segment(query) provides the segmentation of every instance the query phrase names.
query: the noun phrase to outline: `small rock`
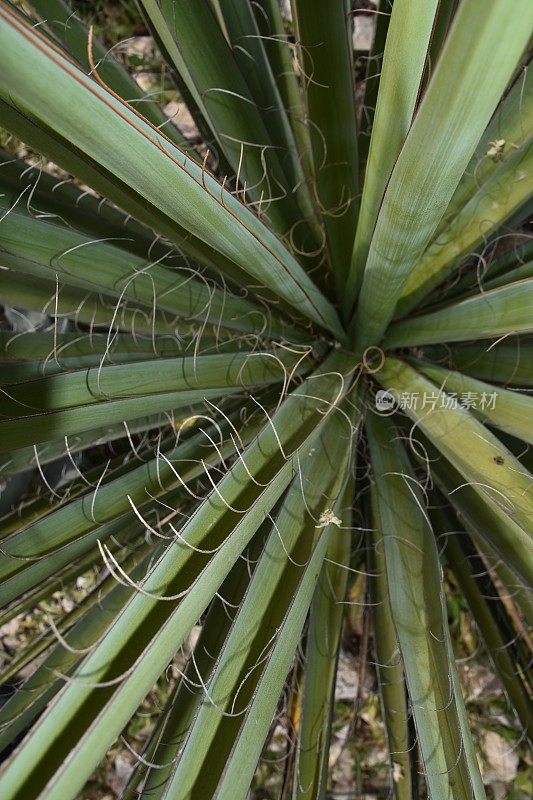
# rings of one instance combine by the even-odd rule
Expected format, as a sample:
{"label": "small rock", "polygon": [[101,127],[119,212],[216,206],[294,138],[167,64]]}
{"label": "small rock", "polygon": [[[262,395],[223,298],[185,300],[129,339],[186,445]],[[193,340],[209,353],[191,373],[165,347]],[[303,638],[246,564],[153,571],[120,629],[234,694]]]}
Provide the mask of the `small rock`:
{"label": "small rock", "polygon": [[114,53],[124,54],[128,56],[134,56],[141,59],[152,60],[154,53],[154,41],[152,37],[148,35],[138,36],[130,37],[119,43],[114,49]]}
{"label": "small rock", "polygon": [[185,104],[174,101],[171,101],[164,106],[164,111],[167,117],[174,122],[186,138],[193,140],[199,137],[199,132],[190,113]]}
{"label": "small rock", "polygon": [[497,678],[489,668],[481,664],[474,663],[470,664],[465,663],[459,666],[459,678],[467,701],[473,701],[481,697],[486,697],[487,695],[498,694],[502,691]]}
{"label": "small rock", "polygon": [[481,771],[484,784],[505,783],[510,783],[516,778],[519,760],[519,753],[514,749],[512,744],[496,732],[490,731],[484,735],[481,747],[482,753]]}
{"label": "small rock", "polygon": [[132,760],[132,756],[128,753],[119,753],[114,760],[114,769],[108,771],[107,776],[107,781],[110,788],[114,791],[117,796],[121,796],[125,788],[134,767]]}
{"label": "small rock", "polygon": [[158,85],[154,79],[154,76],[150,73],[142,72],[138,72],[134,73],[134,77],[137,83],[141,89],[145,92],[152,92]]}
{"label": "small rock", "polygon": [[335,699],[338,701],[354,701],[357,694],[358,680],[353,658],[350,657],[341,651],[338,667],[335,691]]}
{"label": "small rock", "polygon": [[354,47],[357,51],[369,51],[372,46],[376,21],[375,15],[356,15],[354,23],[353,43]]}

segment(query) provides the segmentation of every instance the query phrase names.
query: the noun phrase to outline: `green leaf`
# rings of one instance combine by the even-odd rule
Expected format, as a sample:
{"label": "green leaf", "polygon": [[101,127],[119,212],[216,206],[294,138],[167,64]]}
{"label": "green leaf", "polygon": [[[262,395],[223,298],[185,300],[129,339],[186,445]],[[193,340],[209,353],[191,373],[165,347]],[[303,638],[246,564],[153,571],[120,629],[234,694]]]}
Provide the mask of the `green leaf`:
{"label": "green leaf", "polygon": [[354,482],[348,481],[342,501],[337,504],[342,526],[337,529],[333,528],[325,558],[318,580],[311,607],[307,634],[304,684],[301,701],[301,717],[294,774],[293,797],[298,800],[325,797],[329,771],[329,753],[335,697],[335,683],[341,639],[345,600],[351,553],[351,528],[352,518],[350,505]]}
{"label": "green leaf", "polygon": [[[3,219],[0,231],[0,258],[4,266],[31,276],[60,280],[63,284],[91,291],[98,290],[107,291],[111,297],[130,300],[142,306],[172,313],[181,318],[203,322],[219,323],[223,314],[225,320],[232,320],[237,329],[250,327],[251,320],[259,331],[265,325],[262,311],[252,303],[224,292],[190,268],[180,268],[180,258],[175,266],[172,262],[172,254],[163,267],[149,258],[141,258],[120,249],[120,241],[115,244],[103,239],[88,239],[85,235],[46,220],[35,219],[17,209],[10,209]],[[0,207],[0,213],[8,211]]]}
{"label": "green leaf", "polygon": [[71,141],[49,127],[41,120],[37,123],[32,117],[0,98],[0,108],[3,126],[48,159],[59,165],[68,173],[74,175],[84,184],[89,186],[110,201],[134,216],[138,223],[134,224],[136,231],[145,227],[158,232],[153,234],[152,242],[162,236],[169,242],[173,242],[186,255],[207,265],[219,275],[219,268],[223,267],[225,273],[242,285],[244,273],[238,269],[234,263],[189,233],[177,223],[171,221],[154,206],[141,196],[128,181],[124,182],[106,170],[79,148],[74,148]]}
{"label": "green leaf", "polygon": [[[21,791],[50,800],[65,800],[76,795],[95,765],[121,730],[212,598],[234,563],[289,484],[297,467],[296,453],[299,447],[308,447],[313,437],[325,423],[324,410],[334,409],[343,396],[342,375],[350,372],[351,360],[347,354],[337,350],[318,371],[283,403],[273,418],[220,481],[182,528],[180,538],[171,543],[143,582],[142,587],[122,609],[114,624],[77,671],[74,681],[69,683],[26,740],[24,747],[3,774],[0,783],[5,798],[15,798]],[[114,681],[103,691],[94,687],[95,682]],[[312,399],[311,393],[322,400]]]}
{"label": "green leaf", "polygon": [[382,386],[401,399],[402,395],[415,398],[405,406],[405,411],[416,424],[416,429],[424,433],[441,453],[462,475],[465,489],[470,488],[483,501],[483,505],[503,519],[504,523],[496,538],[487,530],[487,535],[504,554],[504,559],[527,581],[533,581],[533,557],[531,523],[533,512],[533,486],[532,477],[506,447],[481,423],[443,391],[436,390],[435,385],[411,367],[397,359],[387,358],[377,377]]}
{"label": "green leaf", "polygon": [[302,351],[297,355],[281,348],[279,352],[269,351],[246,353],[214,354],[163,359],[155,363],[151,359],[137,362],[134,369],[128,364],[105,364],[97,368],[80,369],[5,386],[1,406],[3,414],[15,418],[28,415],[28,410],[38,413],[69,408],[78,405],[103,402],[117,398],[164,393],[217,388],[241,388],[278,382],[289,381],[292,370],[298,367],[298,362],[309,356],[309,351]]}
{"label": "green leaf", "polygon": [[120,248],[149,261],[155,261],[171,255],[175,266],[179,262],[182,267],[190,266],[190,262],[173,246],[156,235],[153,230],[137,221],[101,197],[76,187],[74,179],[62,180],[39,166],[32,166],[0,149],[0,190],[2,194],[2,205],[15,208],[18,200],[18,211],[27,212],[39,219],[47,219],[55,224],[63,224],[91,238],[106,238],[116,242]]}
{"label": "green leaf", "polygon": [[406,283],[396,310],[396,316],[401,317],[413,309],[420,300],[449,275],[456,266],[460,257],[474,250],[492,231],[500,226],[519,209],[530,197],[532,192],[533,142],[532,138],[519,149],[514,150],[508,159],[496,170],[452,221],[439,235],[427,250],[419,263],[411,273]]}
{"label": "green leaf", "polygon": [[298,147],[299,154],[306,179],[309,185],[313,184],[314,169],[312,161],[312,151],[310,135],[303,96],[298,79],[293,67],[294,47],[291,38],[285,27],[278,0],[257,0],[253,5],[257,22],[277,87],[282,98],[284,107],[287,111]]}
{"label": "green leaf", "polygon": [[94,562],[97,557],[97,548],[91,550],[82,558],[69,563],[67,567],[57,571],[48,579],[43,580],[36,588],[28,591],[21,597],[6,606],[0,613],[0,625],[7,623],[19,615],[35,609],[40,602],[52,596],[55,591],[63,590],[67,587],[71,588],[75,580],[94,566]]}
{"label": "green leaf", "polygon": [[275,229],[283,235],[297,219],[296,206],[292,192],[293,187],[287,179],[278,156],[279,141],[273,141],[261,117],[258,99],[253,97],[238,64],[238,60],[225,38],[210,3],[190,3],[185,0],[142,0],[141,6],[146,17],[162,43],[170,63],[179,75],[198,108],[216,137],[216,142],[239,179],[239,190],[246,188],[246,194],[252,204],[258,204]]}
{"label": "green leaf", "polygon": [[392,172],[412,123],[419,91],[435,16],[439,4],[438,0],[395,0],[389,23],[379,82],[379,89],[367,162],[356,235],[351,260],[347,290],[344,299],[344,309],[347,314],[352,311],[361,283],[371,241],[385,191]]}
{"label": "green leaf", "polygon": [[[96,160],[107,173],[128,184],[131,191],[155,207],[167,222],[174,223],[220,253],[256,280],[260,280],[302,313],[342,337],[342,333],[335,310],[320,293],[291,254],[266,226],[229,192],[219,185],[211,176],[122,103],[49,47],[38,31],[20,21],[5,7],[0,8],[0,46],[0,94],[25,112],[70,141],[72,145]],[[108,138],[121,140],[121,150],[107,147]],[[183,235],[177,232],[173,239],[179,244]],[[149,165],[148,169],[139,170],[137,164]]]}
{"label": "green leaf", "polygon": [[533,238],[518,234],[516,238],[511,241],[503,252],[491,260],[487,272],[489,279],[493,277],[502,275],[516,267],[520,266],[533,259]]}
{"label": "green leaf", "polygon": [[484,798],[485,794],[468,731],[463,726],[463,699],[452,676],[457,670],[450,644],[444,594],[437,548],[424,506],[423,495],[394,427],[388,419],[371,414],[367,421],[376,492],[375,511],[377,515],[375,522],[382,544],[392,616],[413,712],[419,745],[424,763],[429,791],[434,798]]}
{"label": "green leaf", "polygon": [[477,380],[458,372],[453,372],[426,362],[415,361],[416,367],[449,395],[458,395],[463,405],[470,408],[473,414],[489,424],[508,432],[526,442],[533,444],[533,432],[531,424],[533,417],[533,398],[525,394],[511,391]]}
{"label": "green leaf", "polygon": [[[497,236],[487,244],[479,254],[474,254],[474,259],[465,267],[463,276],[453,281],[453,286],[449,286],[445,283],[442,287],[438,288],[435,294],[437,301],[445,291],[446,303],[456,297],[462,299],[473,291],[478,292],[485,280],[491,281],[497,277],[502,277],[507,273],[533,259],[533,239],[519,235],[511,237],[504,252],[494,258],[494,251],[498,253],[500,244]],[[428,299],[429,303],[434,301],[433,294]]]}
{"label": "green leaf", "polygon": [[458,5],[456,0],[440,0],[437,14],[436,15],[428,55],[425,78],[425,82],[429,81],[436,64],[452,23]]}
{"label": "green leaf", "polygon": [[531,627],[533,623],[533,599],[531,595],[531,588],[510,568],[504,562],[499,556],[495,548],[482,537],[472,525],[465,523],[476,545],[478,552],[483,554],[483,558],[493,572],[501,582],[501,596],[506,592],[511,601],[516,607],[526,623]]}
{"label": "green leaf", "polygon": [[313,595],[321,565],[325,557],[329,540],[333,532],[329,531],[322,535],[310,558],[298,589],[298,600],[289,609],[283,625],[272,649],[259,685],[252,702],[239,738],[233,751],[231,761],[223,776],[219,791],[220,800],[229,800],[234,797],[246,798],[249,784],[261,753],[260,735],[266,735],[275,707],[275,699],[280,693],[283,687],[283,681],[289,668],[305,622],[305,617]]}
{"label": "green leaf", "polygon": [[533,705],[523,680],[523,668],[517,662],[516,655],[513,651],[513,643],[516,633],[510,622],[500,597],[490,577],[486,572],[485,566],[468,537],[452,532],[446,532],[444,554],[475,619],[493,665],[505,689],[506,694],[519,719],[524,730],[530,737],[533,733]]}
{"label": "green leaf", "polygon": [[509,337],[485,346],[473,345],[457,345],[449,347],[444,355],[435,348],[428,347],[421,350],[423,356],[435,360],[437,356],[440,363],[444,363],[451,368],[491,383],[500,383],[526,387],[533,386],[533,349],[529,340],[525,337]]}
{"label": "green leaf", "polygon": [[61,319],[70,319],[76,324],[86,325],[90,328],[102,326],[109,331],[126,331],[133,336],[140,335],[152,337],[156,334],[166,335],[170,333],[177,336],[191,333],[191,323],[182,324],[178,316],[167,315],[163,312],[125,302],[118,304],[115,298],[56,283],[52,280],[46,280],[12,270],[0,269],[0,296],[3,302],[22,311],[34,311]]}
{"label": "green leaf", "polygon": [[489,4],[481,0],[464,0],[459,9],[424,98],[393,170],[384,196],[369,252],[358,306],[356,343],[358,350],[380,342],[391,318],[397,301],[410,275],[430,242],[462,175],[527,43],[533,16],[533,6],[526,0],[521,0],[515,14],[509,15],[507,0],[494,0]]}
{"label": "green leaf", "polygon": [[110,364],[144,361],[150,358],[170,358],[184,355],[237,352],[243,344],[243,338],[219,339],[215,336],[203,333],[197,337],[192,327],[191,337],[184,340],[170,334],[164,337],[134,337],[128,334],[52,333],[30,332],[26,334],[15,334],[0,331],[0,360],[3,380],[7,383],[78,368]]}
{"label": "green leaf", "polygon": [[123,800],[137,797],[136,788],[143,777],[142,772],[147,774],[142,790],[154,797],[160,794],[172,770],[191,724],[204,699],[203,688],[208,682],[216,666],[218,657],[244,597],[264,546],[265,538],[269,529],[268,518],[260,528],[247,549],[233,567],[210,606],[194,649],[194,658],[190,658],[143,752],[143,758],[157,767],[148,770],[141,762],[137,766],[137,770],[128,783]]}
{"label": "green leaf", "polygon": [[[271,526],[270,533],[244,599],[219,656],[200,708],[161,797],[166,798],[225,796],[244,799],[296,648],[329,540],[335,535],[336,527],[327,525],[328,514],[338,516],[337,496],[344,483],[350,448],[346,434],[347,420],[339,415],[332,415],[302,468],[301,474],[295,477]],[[202,766],[208,756],[211,770],[207,771]]]}
{"label": "green leaf", "polygon": [[[0,593],[0,598],[3,604],[11,602],[23,596],[34,587],[53,576],[67,565],[83,557],[89,552],[93,551],[93,560],[98,557],[96,550],[98,540],[104,541],[113,540],[121,541],[131,533],[136,539],[143,535],[143,528],[132,512],[120,518],[91,529],[84,535],[68,541],[68,532],[62,534],[67,541],[65,545],[61,544],[61,531],[56,534],[54,544],[58,545],[56,549],[45,552],[44,557],[37,556],[34,558],[30,555],[27,560],[6,554],[6,558],[2,562],[2,571],[5,577]],[[26,541],[19,542],[15,534],[14,543],[31,552],[32,544]],[[40,548],[38,543],[33,549]],[[41,544],[40,550],[45,549]]]}
{"label": "green leaf", "polygon": [[[436,484],[457,515],[461,523],[472,536],[476,543],[478,551],[483,554],[486,561],[498,576],[530,625],[533,621],[533,606],[530,600],[530,586],[511,565],[514,559],[509,560],[508,555],[512,548],[508,546],[516,535],[516,529],[513,521],[496,507],[489,507],[472,487],[465,483],[462,476],[438,451],[427,439],[423,436],[424,457],[429,455],[434,465],[432,473]],[[419,460],[421,453],[417,450],[416,455]]]}
{"label": "green leaf", "polygon": [[533,260],[518,266],[514,269],[510,270],[502,275],[494,277],[484,283],[484,290],[491,290],[521,280],[533,278]]}
{"label": "green leaf", "polygon": [[[63,687],[65,682],[63,676],[69,676],[78,663],[83,659],[86,649],[92,649],[116,618],[124,604],[133,594],[134,588],[118,584],[113,576],[108,577],[100,602],[96,602],[63,637],[67,648],[59,641],[43,662],[27,679],[20,688],[0,709],[0,746],[2,750],[14,740],[46,707],[49,702]],[[130,572],[132,580],[139,580],[145,573],[148,566],[145,562]],[[96,596],[100,590],[101,586],[93,590]]]}
{"label": "green leaf", "polygon": [[[0,566],[0,574],[3,582],[0,594],[3,603],[11,601],[19,593],[25,592],[53,570],[67,563],[73,551],[84,552],[98,540],[103,541],[113,533],[115,522],[131,517],[132,508],[143,509],[147,504],[154,506],[158,498],[170,499],[170,493],[205,475],[205,465],[216,465],[233,455],[235,447],[231,437],[224,441],[223,436],[228,434],[228,425],[224,423],[211,434],[202,431],[170,449],[159,445],[156,452],[143,452],[141,465],[124,469],[122,465],[108,472],[109,463],[102,469],[96,468],[93,474],[86,474],[82,492],[71,492],[68,497],[55,504],[49,503],[42,514],[31,516],[31,507],[21,514],[16,513],[4,520],[4,528],[6,535],[2,542],[2,550],[5,557]],[[249,441],[257,432],[257,426],[252,425],[240,434],[243,442]],[[181,490],[182,499],[187,495]]]}
{"label": "green leaf", "polygon": [[[49,650],[50,646],[58,643],[57,632],[62,636],[95,606],[101,602],[117,584],[113,576],[109,575],[81,599],[70,612],[66,613],[58,619],[51,615],[54,622],[54,628],[48,627],[13,657],[7,668],[3,668],[0,674],[0,680],[3,685],[19,673],[23,673],[24,669],[34,660]],[[134,572],[137,565],[144,560],[147,568],[148,563],[145,557],[154,549],[150,543],[139,544],[126,558],[115,552],[114,554],[122,569],[129,574]],[[91,558],[95,559],[95,552]],[[131,548],[125,548],[126,552]]]}
{"label": "green leaf", "polygon": [[[97,37],[93,36],[91,42],[92,59],[97,66],[97,73],[104,83],[137,110],[148,120],[161,129],[180,148],[186,150],[189,155],[199,161],[199,156],[186,140],[172,120],[168,119],[158,103],[146,96],[132,76],[128,72],[114,57],[110,51]],[[79,63],[88,72],[91,68],[88,57],[88,32],[87,28],[69,5],[61,0],[31,0],[30,4],[44,22],[46,27],[54,37]]]}
{"label": "green leaf", "polygon": [[378,12],[372,45],[368,54],[359,53],[359,59],[365,61],[364,86],[364,95],[361,112],[358,145],[361,168],[365,167],[368,155],[380,82],[383,58],[394,0],[381,0],[378,4]]}
{"label": "green leaf", "polygon": [[52,375],[3,386],[0,401],[0,431],[2,435],[0,452],[93,429],[132,417],[183,407],[209,399],[215,399],[239,392],[248,387],[286,381],[293,367],[299,372],[294,354],[286,350],[279,353],[260,353],[216,355],[136,362],[134,371],[129,364],[100,366]]}
{"label": "green leaf", "polygon": [[[297,143],[282,96],[278,88],[267,54],[268,40],[261,36],[255,15],[253,4],[243,3],[239,0],[218,0],[228,38],[237,64],[249,88],[251,94],[259,110],[272,142],[280,156],[281,165],[287,178],[287,182],[298,201],[302,217],[314,228],[316,237],[320,242],[322,233],[319,220],[302,163]],[[300,247],[307,245],[308,251],[313,249],[313,239],[307,235],[308,241],[299,242]],[[297,241],[306,233],[295,228],[291,238]]]}
{"label": "green leaf", "polygon": [[490,176],[530,138],[533,121],[533,71],[526,65],[520,73],[513,86],[498,108],[486,129],[466,170],[451,200],[440,227],[445,228],[457,213],[466,205]]}
{"label": "green leaf", "polygon": [[346,13],[346,3],[327,4],[316,0],[293,0],[292,4],[299,56],[303,71],[307,113],[311,124],[310,131],[316,185],[315,190],[325,229],[329,255],[338,297],[342,297],[345,285],[358,212],[358,169],[355,100],[355,82],[353,67],[351,19]]}
{"label": "green leaf", "polygon": [[533,279],[525,279],[463,300],[459,300],[439,310],[408,318],[391,325],[383,343],[385,349],[417,345],[491,338],[500,336],[504,337],[521,333],[533,332],[533,316],[530,311],[533,298]]}
{"label": "green leaf", "polygon": [[377,490],[373,485],[371,489],[372,515],[372,546],[368,548],[370,565],[372,572],[369,581],[373,616],[375,657],[391,770],[391,785],[394,789],[394,797],[398,800],[411,800],[415,786],[416,779],[412,771],[413,767],[408,717],[409,712],[404,670],[399,650],[389,589],[389,581],[387,573],[386,550],[381,529]]}

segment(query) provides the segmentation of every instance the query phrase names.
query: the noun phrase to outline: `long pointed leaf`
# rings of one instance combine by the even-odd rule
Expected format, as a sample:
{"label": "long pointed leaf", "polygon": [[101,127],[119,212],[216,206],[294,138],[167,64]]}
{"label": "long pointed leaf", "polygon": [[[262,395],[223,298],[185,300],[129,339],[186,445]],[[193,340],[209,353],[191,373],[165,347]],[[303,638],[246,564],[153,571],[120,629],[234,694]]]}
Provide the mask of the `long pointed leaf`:
{"label": "long pointed leaf", "polygon": [[[251,779],[288,670],[287,657],[292,658],[311,599],[302,594],[301,581],[306,582],[306,574],[314,582],[319,574],[313,552],[316,548],[324,555],[323,535],[328,540],[332,532],[321,529],[320,519],[333,509],[337,510],[336,496],[344,481],[349,445],[345,437],[346,420],[334,415],[330,420],[311,457],[303,466],[301,475],[295,478],[272,525],[270,534],[241,608],[237,614],[207,688],[207,694],[184,745],[169,782],[162,793],[162,798],[221,797],[232,785],[235,798],[245,798],[244,782]],[[293,652],[281,658],[276,654],[286,636],[292,639]],[[289,628],[291,610],[301,619],[300,627]],[[203,759],[212,752],[210,771],[202,769]],[[256,706],[267,706],[266,719],[257,715]],[[250,739],[248,727],[253,727],[260,734]],[[327,433],[336,432],[334,449]],[[266,689],[270,671],[272,685]]]}
{"label": "long pointed leaf", "polygon": [[488,179],[462,210],[440,234],[428,249],[419,263],[411,273],[406,283],[396,310],[396,316],[402,316],[409,311],[440,282],[451,272],[461,256],[475,249],[493,230],[500,226],[519,209],[530,198],[533,191],[533,138],[521,148],[514,150],[509,158]]}
{"label": "long pointed leaf", "polygon": [[492,114],[527,42],[533,18],[533,8],[527,0],[521,1],[514,15],[509,15],[507,0],[494,0],[489,4],[481,0],[465,0],[460,6],[429,86],[389,181],[378,218],[365,270],[357,315],[357,346],[362,348],[379,343],[393,314],[399,295],[429,242]]}
{"label": "long pointed leaf", "polygon": [[[324,364],[324,374],[318,373],[288,398],[267,427],[234,465],[181,530],[181,539],[171,544],[143,583],[143,593],[137,592],[123,608],[113,626],[94,651],[86,658],[76,676],[36,725],[20,753],[5,771],[0,783],[6,800],[29,791],[36,797],[58,800],[74,797],[92,769],[120,731],[212,598],[233,564],[290,482],[296,465],[295,450],[309,440],[324,420],[324,406],[340,401],[342,394],[338,370],[349,372],[353,360],[339,350]],[[125,669],[127,674],[107,688],[95,689],[93,683],[118,678]],[[310,392],[327,399],[321,402],[309,398]],[[161,595],[177,599],[160,600]],[[188,591],[194,583],[195,592]]]}
{"label": "long pointed leaf", "polygon": [[[98,64],[98,73],[105,84],[131,105],[139,110],[145,118],[162,129],[169,138],[179,147],[186,150],[189,155],[199,161],[199,156],[189,144],[173,121],[168,119],[158,104],[146,96],[132,76],[113,56],[109,49],[94,35],[91,40],[92,55],[94,62]],[[62,0],[31,0],[31,6],[42,19],[46,27],[61,44],[88,72],[91,68],[88,58],[88,44],[89,36],[88,29],[67,3]]]}
{"label": "long pointed leaf", "polygon": [[[272,141],[280,156],[281,166],[287,177],[287,181],[297,199],[302,215],[308,223],[314,227],[319,241],[321,237],[320,223],[307,181],[291,123],[273,74],[267,55],[268,40],[260,35],[253,4],[243,3],[239,0],[218,0],[231,46],[237,63],[263,118]],[[308,249],[312,248],[313,243],[311,239],[307,244]]]}
{"label": "long pointed leaf", "polygon": [[370,415],[368,421],[370,451],[375,472],[377,524],[382,543],[392,615],[408,688],[429,791],[434,798],[484,798],[485,794],[467,731],[463,727],[463,699],[450,677],[457,669],[449,643],[445,605],[437,548],[423,503],[422,495],[402,445],[397,438],[394,427],[386,418]]}
{"label": "long pointed leaf", "polygon": [[143,758],[155,766],[149,770],[140,762],[135,773],[129,781],[123,800],[131,800],[137,796],[136,787],[142,778],[141,771],[146,773],[142,790],[154,798],[160,795],[167,780],[171,773],[188,730],[204,699],[203,688],[208,682],[216,666],[219,655],[247,589],[264,545],[264,541],[268,531],[268,520],[266,520],[239,561],[234,566],[210,606],[194,649],[194,656],[189,659],[181,677],[161,716],[143,753]]}
{"label": "long pointed leaf", "polygon": [[346,5],[343,1],[331,4],[309,0],[293,0],[292,4],[303,72],[308,115],[312,124],[311,135],[317,198],[322,214],[338,297],[342,297],[346,278],[358,211],[358,171],[355,97],[351,35],[351,19],[346,13]]}
{"label": "long pointed leaf", "polygon": [[264,212],[273,226],[283,235],[297,219],[296,206],[291,186],[283,171],[278,154],[279,143],[272,140],[233,53],[224,35],[210,3],[190,3],[185,0],[142,0],[141,6],[146,17],[161,41],[172,66],[180,76],[215,136],[217,144],[240,179],[241,186],[251,201],[265,206]]}
{"label": "long pointed leaf", "polygon": [[[380,383],[401,400],[402,395],[415,398],[405,406],[406,413],[415,421],[416,425],[463,476],[465,488],[471,488],[488,508],[504,519],[504,524],[494,537],[495,546],[503,551],[505,559],[527,581],[533,581],[533,557],[531,523],[533,512],[533,478],[505,446],[467,410],[461,407],[454,398],[436,389],[435,385],[411,367],[398,360],[389,358],[378,375]],[[489,529],[486,535],[492,538],[493,534]]]}
{"label": "long pointed leaf", "polygon": [[391,764],[391,782],[396,800],[411,800],[416,779],[412,773],[412,761],[408,719],[408,700],[406,691],[404,670],[400,655],[389,591],[386,558],[382,532],[380,527],[377,491],[372,486],[372,495],[373,545],[370,549],[370,563],[374,574],[370,578],[371,599],[373,604],[374,632],[374,643],[377,670],[384,721]]}
{"label": "long pointed leaf", "polygon": [[[472,612],[493,664],[509,699],[524,729],[530,737],[533,736],[533,705],[521,675],[521,667],[514,662],[513,654],[510,649],[515,633],[506,617],[505,610],[489,576],[484,576],[484,566],[473,545],[460,536],[452,532],[446,536],[444,553]],[[507,626],[506,638],[502,633]]]}
{"label": "long pointed leaf", "polygon": [[409,318],[391,325],[384,341],[384,348],[399,347],[446,342],[463,341],[471,339],[483,339],[522,333],[533,332],[533,316],[530,311],[533,300],[533,279],[526,279],[451,304],[437,311]]}
{"label": "long pointed leaf", "polygon": [[523,393],[510,391],[472,378],[458,372],[453,372],[425,362],[416,362],[417,367],[443,390],[452,395],[458,396],[461,404],[471,409],[472,413],[491,425],[506,431],[524,441],[533,444],[533,427],[531,423],[533,416],[533,398]]}
{"label": "long pointed leaf", "polygon": [[[167,220],[176,222],[206,244],[216,249],[255,279],[259,279],[307,316],[342,336],[336,313],[280,241],[241,203],[201,168],[127,107],[50,47],[37,31],[19,20],[4,6],[0,6],[0,63],[1,71],[0,94],[53,130],[58,131],[110,173],[128,184],[136,192],[159,210]],[[106,146],[102,130],[112,137],[116,135],[123,142],[120,152]],[[149,164],[149,169],[142,172],[137,169],[137,164]]]}
{"label": "long pointed leaf", "polygon": [[[109,290],[110,296],[121,297],[176,314],[185,318],[218,323],[227,304],[228,317],[238,326],[255,313],[260,327],[262,316],[261,311],[248,301],[232,297],[192,274],[190,269],[168,269],[148,259],[143,259],[120,250],[120,241],[116,245],[107,241],[89,239],[84,235],[55,224],[51,221],[37,219],[12,208],[4,217],[0,229],[0,259],[3,265],[30,275],[51,279],[57,277],[63,284],[89,290]],[[8,211],[0,206],[0,213]]]}
{"label": "long pointed leaf", "polygon": [[530,136],[533,123],[533,72],[530,67],[526,66],[515,82],[512,88],[500,105],[486,129],[466,170],[450,202],[441,227],[447,226],[453,218],[464,206],[493,172],[498,168],[501,162],[509,158]]}
{"label": "long pointed leaf", "polygon": [[459,371],[490,383],[500,383],[512,386],[533,386],[533,349],[529,340],[518,337],[511,337],[498,342],[482,346],[476,345],[451,346],[444,354],[431,347],[422,349],[422,355]]}
{"label": "long pointed leaf", "polygon": [[395,164],[412,123],[418,96],[436,11],[439,4],[437,0],[396,0],[391,13],[379,83],[379,88],[361,201],[360,212],[352,255],[344,306],[346,313],[352,310],[362,279],[370,244],[386,187]]}
{"label": "long pointed leaf", "polygon": [[142,335],[151,337],[157,334],[165,335],[170,331],[177,335],[190,333],[190,323],[183,325],[177,315],[166,314],[160,311],[125,302],[118,305],[116,298],[64,285],[53,280],[46,280],[12,270],[0,269],[0,297],[3,303],[22,311],[33,311],[46,314],[59,320],[68,319],[77,324],[87,325],[91,330],[95,327],[103,326],[106,331],[126,331],[133,336]]}

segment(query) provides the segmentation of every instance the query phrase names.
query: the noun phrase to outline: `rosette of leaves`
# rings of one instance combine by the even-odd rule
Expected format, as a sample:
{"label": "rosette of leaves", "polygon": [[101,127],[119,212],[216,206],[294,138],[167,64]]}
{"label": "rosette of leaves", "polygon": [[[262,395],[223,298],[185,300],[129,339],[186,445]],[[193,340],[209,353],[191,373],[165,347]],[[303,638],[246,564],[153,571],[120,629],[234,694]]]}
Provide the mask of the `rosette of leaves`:
{"label": "rosette of leaves", "polygon": [[[397,0],[380,2],[371,57],[354,60],[349,3],[293,0],[291,28],[274,0],[141,0],[139,10],[200,133],[192,143],[97,37],[62,0],[0,4],[0,124],[44,159],[31,165],[4,152],[1,157],[0,296],[5,310],[1,340],[0,450],[4,484],[0,573],[3,623],[35,609],[93,569],[93,587],[66,615],[49,615],[44,632],[15,654],[0,680],[19,684],[0,712],[0,745],[17,744],[0,777],[2,798],[74,799],[171,663],[177,676],[137,757],[124,797],[245,799],[281,701],[289,719],[281,794],[285,798],[325,798],[336,667],[349,585],[363,572],[373,625],[373,652],[390,755],[391,792],[397,799],[419,797],[418,754],[432,800],[485,797],[445,613],[445,581],[453,580],[467,603],[521,729],[532,733],[527,625],[531,622],[533,483],[531,475],[533,356],[533,261],[525,222],[531,205],[532,82],[526,52],[533,16],[531,0]],[[188,642],[188,661],[175,660]]]}

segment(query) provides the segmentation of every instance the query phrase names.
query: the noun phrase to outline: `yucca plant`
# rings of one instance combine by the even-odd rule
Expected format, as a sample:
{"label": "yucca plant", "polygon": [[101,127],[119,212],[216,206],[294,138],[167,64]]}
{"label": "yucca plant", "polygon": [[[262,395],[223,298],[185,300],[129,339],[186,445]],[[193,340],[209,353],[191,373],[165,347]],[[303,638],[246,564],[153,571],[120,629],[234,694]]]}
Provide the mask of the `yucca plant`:
{"label": "yucca plant", "polygon": [[337,661],[350,585],[361,574],[373,623],[371,660],[377,673],[390,759],[391,795],[400,800],[426,796],[418,775],[420,758],[432,800],[485,798],[448,627],[445,587],[452,580],[466,601],[521,730],[532,733],[527,625],[531,623],[533,484],[528,446],[533,440],[532,249],[525,224],[531,205],[533,86],[526,50],[533,20],[532,0],[381,0],[370,58],[354,57],[350,3],[293,0],[290,25],[275,0],[141,0],[139,10],[200,133],[190,142],[106,47],[63,0],[0,4],[0,124],[45,160],[29,164],[4,151],[0,166],[0,296],[4,310],[1,337],[0,441],[4,507],[1,528],[1,624],[43,608],[58,589],[69,590],[80,576],[93,575],[90,591],[64,616],[48,613],[45,630],[3,668],[2,684],[27,676],[0,710],[0,747],[18,742],[0,777],[1,798],[75,798],[168,667],[176,674],[122,797],[236,800],[246,797],[274,719],[285,708],[287,745],[279,770],[282,799],[326,798]]}

